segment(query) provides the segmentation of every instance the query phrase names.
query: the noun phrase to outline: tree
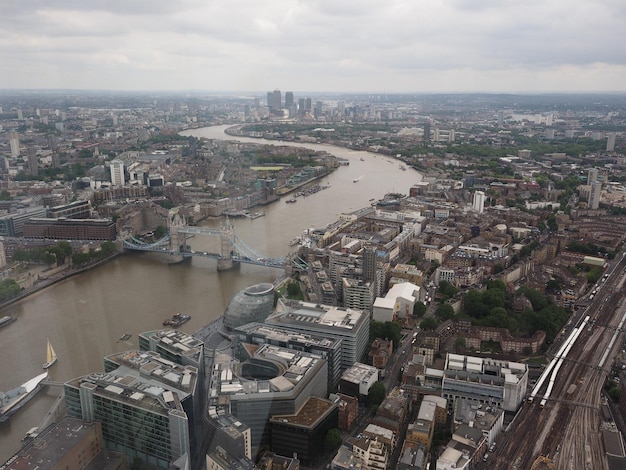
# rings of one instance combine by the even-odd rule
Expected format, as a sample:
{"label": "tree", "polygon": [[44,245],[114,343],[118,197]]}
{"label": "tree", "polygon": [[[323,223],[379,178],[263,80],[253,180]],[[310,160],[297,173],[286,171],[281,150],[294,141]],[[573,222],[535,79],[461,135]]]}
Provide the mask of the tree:
{"label": "tree", "polygon": [[287,296],[290,298],[298,298],[302,297],[302,292],[299,283],[295,282],[290,282],[287,287]]}
{"label": "tree", "polygon": [[54,262],[61,264],[65,261],[65,252],[57,245],[48,248],[44,256],[44,262],[46,262],[46,264],[53,264],[47,262],[45,257],[47,254],[51,254],[55,256],[55,260]]}
{"label": "tree", "polygon": [[438,288],[439,293],[444,297],[444,300],[453,297],[457,292],[459,290],[450,283],[446,281],[440,281]]}
{"label": "tree", "polygon": [[15,297],[20,293],[21,289],[19,285],[12,279],[5,279],[0,282],[0,303],[11,299]]}
{"label": "tree", "polygon": [[423,319],[420,323],[420,328],[424,330],[432,330],[436,329],[438,325],[438,321],[434,318],[432,317],[428,317]]}
{"label": "tree", "polygon": [[384,399],[386,395],[386,388],[383,382],[377,380],[370,388],[368,392],[367,399],[368,404],[377,406],[381,404]]}
{"label": "tree", "polygon": [[547,283],[546,286],[546,290],[553,292],[558,292],[561,288],[561,284],[558,280],[554,279],[550,279]]}
{"label": "tree", "polygon": [[111,241],[104,241],[100,246],[101,250],[104,255],[105,256],[109,256],[116,252],[116,248],[115,243]]}
{"label": "tree", "polygon": [[155,239],[160,239],[164,237],[166,235],[167,231],[166,227],[159,225],[155,230],[154,235]]}
{"label": "tree", "polygon": [[488,313],[488,307],[483,303],[483,299],[482,292],[477,290],[470,290],[465,296],[463,300],[464,308],[465,312],[470,316],[474,318],[480,318],[484,316]]}
{"label": "tree", "polygon": [[385,338],[393,341],[394,351],[400,343],[401,337],[401,326],[397,323],[389,321],[387,322],[382,322],[372,321],[370,323],[369,340],[371,344],[376,338]]}
{"label": "tree", "polygon": [[329,430],[326,434],[324,442],[324,448],[326,452],[331,453],[338,449],[342,442],[342,439],[340,429],[334,428]]}
{"label": "tree", "polygon": [[436,308],[435,314],[439,319],[443,321],[448,320],[454,318],[455,314],[455,312],[452,306],[446,303],[438,305],[437,310]]}
{"label": "tree", "polygon": [[90,255],[86,253],[78,252],[79,253],[74,253],[72,256],[72,262],[74,265],[78,265],[78,266],[86,264],[91,260],[91,256]]}
{"label": "tree", "polygon": [[57,244],[57,246],[64,257],[65,258],[71,256],[73,252],[73,249],[71,245],[68,241],[62,241]]}
{"label": "tree", "polygon": [[421,317],[425,314],[427,309],[426,305],[422,302],[421,301],[417,301],[414,306],[413,311],[413,315],[417,317]]}

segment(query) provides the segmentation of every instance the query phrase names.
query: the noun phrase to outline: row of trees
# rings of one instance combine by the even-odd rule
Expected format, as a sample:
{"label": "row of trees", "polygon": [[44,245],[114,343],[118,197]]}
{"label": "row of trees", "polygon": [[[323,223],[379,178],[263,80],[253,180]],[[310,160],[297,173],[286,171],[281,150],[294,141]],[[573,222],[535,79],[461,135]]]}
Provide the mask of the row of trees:
{"label": "row of trees", "polygon": [[566,322],[569,316],[567,310],[555,304],[539,290],[526,286],[522,286],[516,291],[515,296],[523,296],[530,301],[532,308],[527,308],[518,314],[514,312],[513,307],[514,295],[508,292],[503,282],[498,280],[489,282],[485,291],[472,290],[467,293],[464,299],[464,313],[472,319],[473,324],[494,327],[505,328],[514,335],[521,336],[529,336],[540,330],[546,331],[546,341],[551,342]]}
{"label": "row of trees", "polygon": [[98,261],[106,258],[114,254],[116,250],[115,244],[111,241],[107,241],[102,243],[98,249],[92,250],[88,252],[77,252],[72,255],[72,263],[77,266],[83,266],[95,261]]}
{"label": "row of trees", "polygon": [[401,327],[399,323],[389,321],[387,322],[381,322],[373,321],[370,323],[369,338],[370,345],[376,338],[381,338],[391,340],[393,341],[393,347],[395,351],[401,342]]}
{"label": "row of trees", "polygon": [[[443,321],[456,318],[467,318],[475,325],[502,328],[506,329],[515,336],[530,336],[539,330],[546,331],[546,341],[551,342],[569,318],[569,312],[555,304],[539,290],[525,286],[520,287],[515,294],[508,292],[505,284],[500,280],[488,281],[486,290],[471,290],[466,293],[463,302],[463,311],[457,316],[451,305],[443,303],[437,306],[434,316],[425,318],[420,323],[421,328],[427,330],[435,329]],[[515,296],[524,296],[530,303],[532,307],[516,313],[513,307]]]}
{"label": "row of trees", "polygon": [[13,261],[30,263],[52,265],[65,263],[70,257],[73,264],[79,266],[108,257],[115,253],[116,249],[115,244],[110,241],[103,242],[99,247],[88,252],[80,252],[74,253],[71,244],[66,241],[62,241],[52,246],[46,247],[38,247],[27,250],[16,250],[13,255]]}
{"label": "row of trees", "polygon": [[16,297],[20,293],[21,289],[19,285],[15,281],[11,279],[5,279],[0,282],[0,303],[8,301]]}
{"label": "row of trees", "polygon": [[52,265],[56,263],[60,264],[64,263],[66,259],[72,255],[73,250],[71,244],[66,241],[62,241],[53,246],[33,248],[29,250],[15,250],[13,256],[13,260],[18,262],[41,263],[49,265]]}

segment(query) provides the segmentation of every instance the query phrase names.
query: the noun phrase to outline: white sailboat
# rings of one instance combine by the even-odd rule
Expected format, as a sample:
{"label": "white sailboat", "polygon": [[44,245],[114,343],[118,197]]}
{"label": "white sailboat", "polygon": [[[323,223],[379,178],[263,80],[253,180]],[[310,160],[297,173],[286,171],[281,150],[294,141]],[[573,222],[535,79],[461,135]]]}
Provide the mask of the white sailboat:
{"label": "white sailboat", "polygon": [[48,338],[47,345],[46,361],[43,365],[43,369],[47,369],[51,366],[57,361],[57,357],[56,353],[53,348],[49,339]]}

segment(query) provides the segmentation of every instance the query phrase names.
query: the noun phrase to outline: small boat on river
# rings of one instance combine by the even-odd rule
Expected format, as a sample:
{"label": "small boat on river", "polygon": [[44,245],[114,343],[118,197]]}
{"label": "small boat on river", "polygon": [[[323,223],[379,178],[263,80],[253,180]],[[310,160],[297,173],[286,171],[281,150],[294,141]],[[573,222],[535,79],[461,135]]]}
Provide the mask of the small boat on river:
{"label": "small boat on river", "polygon": [[46,361],[47,362],[43,363],[43,369],[47,369],[53,365],[57,360],[57,355],[51,344],[50,340],[48,339],[47,343],[46,356]]}
{"label": "small boat on river", "polygon": [[179,313],[175,313],[170,319],[163,320],[163,326],[166,326],[177,327],[185,323],[191,319],[191,315],[183,315]]}

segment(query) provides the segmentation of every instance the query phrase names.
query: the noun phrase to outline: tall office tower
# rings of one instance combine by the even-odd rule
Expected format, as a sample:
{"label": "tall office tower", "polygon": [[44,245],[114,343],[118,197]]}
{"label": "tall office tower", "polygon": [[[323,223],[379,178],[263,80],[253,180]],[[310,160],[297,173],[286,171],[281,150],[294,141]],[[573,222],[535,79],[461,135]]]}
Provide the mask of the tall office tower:
{"label": "tall office tower", "polygon": [[501,127],[503,126],[504,122],[504,111],[499,111],[498,114],[498,126]]}
{"label": "tall office tower", "polygon": [[596,181],[591,184],[591,189],[589,194],[588,203],[588,207],[591,209],[598,209],[601,199],[601,193],[602,183]]}
{"label": "tall office tower", "polygon": [[587,184],[590,185],[598,181],[598,170],[597,168],[593,168],[588,171]]}
{"label": "tall office tower", "polygon": [[285,108],[290,109],[294,102],[294,99],[293,92],[289,91],[288,90],[285,94]]}
{"label": "tall office tower", "polygon": [[345,112],[345,102],[343,101],[339,101],[337,105],[337,113],[340,118],[341,118],[344,116]]}
{"label": "tall office tower", "polygon": [[616,134],[617,133],[609,133],[607,137],[607,142],[606,151],[611,152],[613,152],[615,148]]}
{"label": "tall office tower", "polygon": [[315,105],[314,111],[314,115],[315,119],[317,119],[321,117],[323,112],[323,104],[321,101],[317,101]]}
{"label": "tall office tower", "polygon": [[548,113],[546,117],[546,126],[552,126],[554,121],[554,117],[552,113]]}
{"label": "tall office tower", "polygon": [[124,162],[120,160],[116,159],[111,161],[109,165],[111,173],[111,182],[113,186],[124,186],[125,182],[124,171]]}
{"label": "tall office tower", "polygon": [[20,148],[19,137],[17,133],[18,132],[11,132],[9,135],[10,150],[11,154],[12,157],[16,157],[20,155]]}
{"label": "tall office tower", "polygon": [[472,207],[474,211],[478,212],[479,214],[483,213],[484,209],[485,197],[485,193],[482,191],[477,191],[474,193]]}
{"label": "tall office tower", "polygon": [[28,173],[31,175],[36,176],[38,173],[38,157],[36,153],[36,149],[32,147],[28,147],[27,151],[27,155]]}
{"label": "tall office tower", "polygon": [[305,109],[305,98],[299,98],[298,103],[298,107],[300,112],[303,112]]}
{"label": "tall office tower", "polygon": [[363,277],[364,281],[368,281],[372,282],[377,279],[376,273],[377,267],[377,262],[376,249],[373,247],[368,247],[363,250],[362,260],[363,258]]}
{"label": "tall office tower", "polygon": [[449,133],[448,141],[451,142],[455,142],[455,130],[453,129],[451,129]]}
{"label": "tall office tower", "polygon": [[23,120],[23,112],[21,108],[18,108],[17,111],[17,119],[19,120]]}
{"label": "tall office tower", "polygon": [[312,112],[312,99],[310,98],[306,98],[305,101],[305,110],[310,112],[311,110]]}
{"label": "tall office tower", "polygon": [[267,104],[270,109],[281,109],[282,107],[282,99],[280,90],[273,90],[275,91],[267,92]]}
{"label": "tall office tower", "polygon": [[424,123],[423,130],[423,139],[424,143],[426,143],[430,142],[430,137],[431,125],[429,121],[428,121]]}

